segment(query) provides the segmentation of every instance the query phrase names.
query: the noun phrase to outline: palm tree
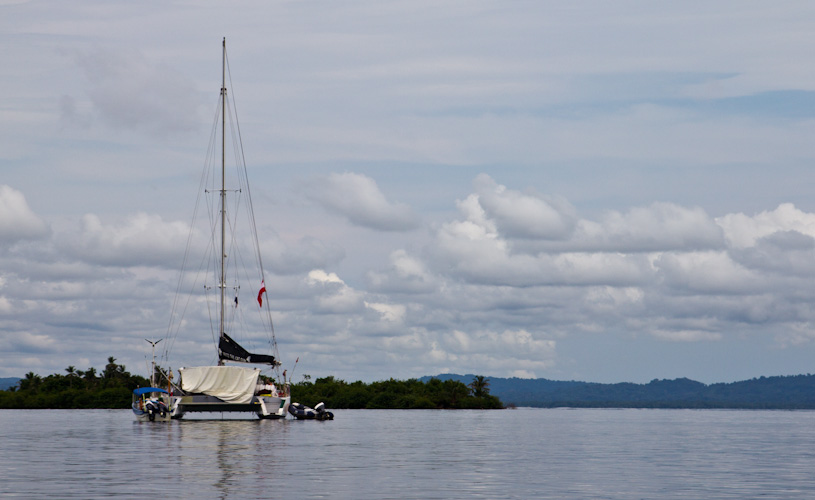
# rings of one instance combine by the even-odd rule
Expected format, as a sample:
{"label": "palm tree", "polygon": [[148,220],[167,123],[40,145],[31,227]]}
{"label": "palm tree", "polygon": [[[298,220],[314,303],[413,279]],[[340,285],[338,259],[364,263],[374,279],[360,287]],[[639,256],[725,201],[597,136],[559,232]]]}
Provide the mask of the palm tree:
{"label": "palm tree", "polygon": [[42,378],[38,375],[33,372],[28,372],[25,376],[25,378],[20,380],[19,384],[21,391],[30,390],[34,390],[41,384]]}
{"label": "palm tree", "polygon": [[111,355],[108,359],[108,364],[107,364],[103,373],[104,378],[112,378],[117,372],[120,366],[116,362],[116,358]]}
{"label": "palm tree", "polygon": [[94,387],[97,382],[96,369],[90,366],[84,373],[84,379],[86,383],[86,387]]}
{"label": "palm tree", "polygon": [[443,391],[446,401],[443,402],[442,406],[452,408],[456,408],[460,399],[464,399],[467,395],[467,387],[461,382],[453,379],[449,379],[442,382]]}
{"label": "palm tree", "polygon": [[489,379],[483,376],[477,375],[469,385],[474,397],[478,398],[482,398],[487,395],[489,395]]}
{"label": "palm tree", "polygon": [[72,387],[73,379],[77,376],[77,372],[75,366],[71,365],[70,365],[64,370],[68,373],[69,381],[69,386]]}

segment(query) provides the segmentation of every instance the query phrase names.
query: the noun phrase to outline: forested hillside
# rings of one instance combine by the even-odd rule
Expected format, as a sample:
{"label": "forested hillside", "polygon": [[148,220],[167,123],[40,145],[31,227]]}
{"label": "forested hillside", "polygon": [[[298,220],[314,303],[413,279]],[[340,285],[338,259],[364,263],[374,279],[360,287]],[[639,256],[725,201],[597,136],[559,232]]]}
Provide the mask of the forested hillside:
{"label": "forested hillside", "polygon": [[0,378],[0,390],[6,390],[10,388],[15,387],[19,384],[20,378],[16,377],[9,377],[7,378]]}
{"label": "forested hillside", "polygon": [[[546,379],[490,378],[490,391],[508,405],[540,407],[614,407],[661,408],[729,408],[752,409],[815,409],[815,375],[806,375],[762,377],[731,383],[704,384],[685,378],[670,380],[654,380],[646,384],[624,383],[607,384],[572,381],[555,381]],[[443,374],[434,377],[443,380],[470,380],[472,375]]]}

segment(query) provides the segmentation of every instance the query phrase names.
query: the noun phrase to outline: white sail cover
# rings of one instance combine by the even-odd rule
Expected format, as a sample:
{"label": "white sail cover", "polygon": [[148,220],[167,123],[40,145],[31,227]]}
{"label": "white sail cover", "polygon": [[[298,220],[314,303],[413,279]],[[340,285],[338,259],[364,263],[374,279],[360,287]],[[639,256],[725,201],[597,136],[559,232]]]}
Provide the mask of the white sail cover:
{"label": "white sail cover", "polygon": [[181,368],[181,387],[186,392],[200,393],[217,397],[227,402],[242,404],[250,403],[254,394],[260,372],[259,368],[254,368],[230,366],[206,366],[200,367]]}

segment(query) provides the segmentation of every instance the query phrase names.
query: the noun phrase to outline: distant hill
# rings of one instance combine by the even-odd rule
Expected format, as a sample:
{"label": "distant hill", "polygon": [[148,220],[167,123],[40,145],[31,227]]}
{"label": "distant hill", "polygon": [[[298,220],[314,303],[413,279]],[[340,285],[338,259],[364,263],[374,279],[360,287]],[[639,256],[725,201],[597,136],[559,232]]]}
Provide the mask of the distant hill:
{"label": "distant hill", "polygon": [[17,386],[20,379],[21,378],[12,377],[8,378],[0,378],[0,390],[7,390],[11,387]]}
{"label": "distant hill", "polygon": [[[528,379],[488,377],[490,394],[494,395],[507,405],[539,407],[606,407],[629,408],[729,408],[752,409],[815,409],[815,375],[805,375],[763,377],[731,383],[706,384],[685,378],[670,380],[654,380],[646,384],[624,383],[607,384],[571,381],[556,381],[545,379]],[[474,375],[441,374],[434,377],[422,377],[421,381],[437,378],[441,380],[453,379],[468,384],[473,380]]]}

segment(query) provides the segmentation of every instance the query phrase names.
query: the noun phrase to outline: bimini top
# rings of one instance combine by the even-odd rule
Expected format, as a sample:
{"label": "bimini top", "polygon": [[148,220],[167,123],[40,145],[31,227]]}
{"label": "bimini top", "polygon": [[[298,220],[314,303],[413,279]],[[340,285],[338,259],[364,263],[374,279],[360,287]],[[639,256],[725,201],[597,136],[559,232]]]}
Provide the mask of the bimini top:
{"label": "bimini top", "polygon": [[155,392],[169,394],[167,390],[159,388],[151,387],[145,387],[141,388],[137,388],[132,392],[136,395],[141,395],[147,393],[151,393]]}

